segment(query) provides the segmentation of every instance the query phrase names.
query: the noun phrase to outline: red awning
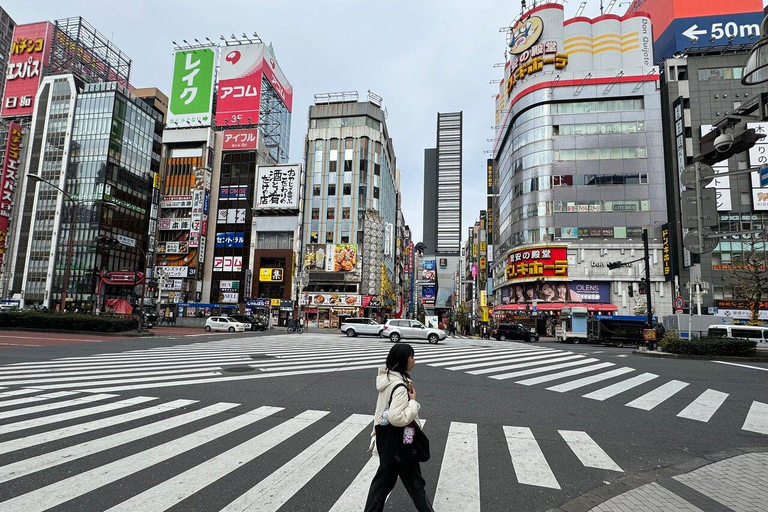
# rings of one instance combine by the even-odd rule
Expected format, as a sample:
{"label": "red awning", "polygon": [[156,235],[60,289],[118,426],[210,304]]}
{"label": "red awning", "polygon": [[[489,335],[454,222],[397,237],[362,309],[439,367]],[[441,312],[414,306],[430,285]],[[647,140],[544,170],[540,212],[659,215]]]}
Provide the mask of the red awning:
{"label": "red awning", "polygon": [[[618,311],[618,307],[614,304],[610,303],[559,303],[537,302],[537,311],[560,311],[565,307],[570,308],[579,307],[586,308],[590,312],[614,312]],[[530,311],[532,304],[508,304],[494,307],[494,311]]]}

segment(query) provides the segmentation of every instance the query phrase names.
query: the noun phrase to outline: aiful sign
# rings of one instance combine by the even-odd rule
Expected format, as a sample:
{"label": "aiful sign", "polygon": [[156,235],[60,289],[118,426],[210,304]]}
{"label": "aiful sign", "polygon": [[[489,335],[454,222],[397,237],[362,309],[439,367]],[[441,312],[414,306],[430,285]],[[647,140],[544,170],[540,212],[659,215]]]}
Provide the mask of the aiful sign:
{"label": "aiful sign", "polygon": [[559,278],[566,279],[568,274],[567,245],[550,245],[521,248],[513,251],[507,256],[506,275],[507,281],[516,281],[543,278]]}

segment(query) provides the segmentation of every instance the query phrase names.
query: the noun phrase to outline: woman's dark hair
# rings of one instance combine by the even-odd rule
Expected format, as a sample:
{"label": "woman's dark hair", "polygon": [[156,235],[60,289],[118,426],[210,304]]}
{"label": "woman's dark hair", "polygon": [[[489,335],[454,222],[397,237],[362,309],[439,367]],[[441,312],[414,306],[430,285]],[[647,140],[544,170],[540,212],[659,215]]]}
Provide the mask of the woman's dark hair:
{"label": "woman's dark hair", "polygon": [[391,370],[400,373],[404,378],[411,379],[407,371],[409,358],[414,355],[414,350],[411,345],[404,343],[398,343],[393,346],[389,352],[385,363],[388,374]]}

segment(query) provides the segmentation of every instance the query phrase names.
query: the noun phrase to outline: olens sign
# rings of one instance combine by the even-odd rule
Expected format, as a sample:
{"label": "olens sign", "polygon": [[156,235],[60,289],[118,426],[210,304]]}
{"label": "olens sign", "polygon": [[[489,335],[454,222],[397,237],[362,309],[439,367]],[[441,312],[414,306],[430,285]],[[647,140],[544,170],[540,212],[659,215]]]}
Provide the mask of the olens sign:
{"label": "olens sign", "polygon": [[53,30],[53,25],[49,22],[19,25],[15,28],[6,73],[6,83],[0,116],[7,117],[29,116],[33,114],[35,98],[44,69],[49,63]]}
{"label": "olens sign", "polygon": [[9,126],[7,143],[0,181],[0,267],[1,269],[4,256],[8,226],[9,226],[15,188],[17,183],[18,171],[22,138],[22,128],[20,124],[11,121]]}

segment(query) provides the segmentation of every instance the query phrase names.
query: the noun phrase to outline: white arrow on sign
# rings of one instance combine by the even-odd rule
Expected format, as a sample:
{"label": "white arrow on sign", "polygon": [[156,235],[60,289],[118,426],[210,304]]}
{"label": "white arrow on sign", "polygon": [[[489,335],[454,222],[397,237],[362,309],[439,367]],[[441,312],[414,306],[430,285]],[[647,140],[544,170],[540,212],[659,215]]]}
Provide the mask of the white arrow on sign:
{"label": "white arrow on sign", "polygon": [[684,35],[693,41],[696,41],[700,35],[707,34],[707,30],[697,30],[699,25],[694,24],[682,33]]}

